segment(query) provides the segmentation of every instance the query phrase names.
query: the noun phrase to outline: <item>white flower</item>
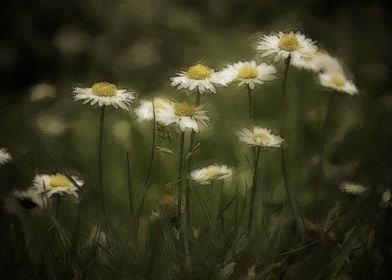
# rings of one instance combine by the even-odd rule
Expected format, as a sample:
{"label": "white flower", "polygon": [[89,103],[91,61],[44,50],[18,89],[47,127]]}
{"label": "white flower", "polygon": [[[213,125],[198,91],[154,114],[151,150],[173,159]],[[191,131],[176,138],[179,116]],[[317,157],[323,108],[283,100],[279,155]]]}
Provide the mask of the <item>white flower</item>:
{"label": "white flower", "polygon": [[[156,113],[156,109],[161,109],[165,107],[165,105],[170,104],[170,102],[168,99],[158,98],[153,98],[154,102],[154,106],[153,107],[153,102],[150,100],[142,100],[140,101],[140,105],[135,110],[135,112],[138,118],[138,121],[143,121],[152,120],[154,116],[153,112],[153,108],[154,108]],[[159,122],[158,116],[156,114],[155,116],[155,120]]]}
{"label": "white flower", "polygon": [[182,131],[185,131],[186,129],[190,129],[196,132],[199,132],[199,123],[204,124],[202,125],[207,126],[207,122],[209,119],[206,114],[206,112],[203,108],[203,105],[197,106],[188,103],[182,102],[179,103],[171,102],[158,109],[157,108],[156,113],[157,119],[164,125],[169,125],[173,123],[177,123]]}
{"label": "white flower", "polygon": [[314,53],[297,55],[292,58],[291,63],[294,67],[298,68],[312,71],[316,73],[321,72],[343,72],[343,68],[338,60],[330,55],[324,50],[320,49]]}
{"label": "white flower", "polygon": [[232,169],[227,167],[226,165],[218,165],[214,164],[203,168],[192,171],[190,175],[192,180],[200,184],[209,184],[213,181],[219,180],[223,180],[232,176]]}
{"label": "white flower", "polygon": [[190,91],[197,90],[200,94],[204,94],[205,92],[209,92],[216,93],[216,88],[215,90],[214,84],[225,85],[220,76],[219,73],[215,73],[214,70],[205,65],[201,64],[196,64],[196,65],[189,67],[187,71],[182,71],[176,74],[179,76],[170,78],[172,87],[177,87],[177,90],[184,89],[189,89]]}
{"label": "white flower", "polygon": [[367,188],[360,185],[349,182],[342,182],[340,185],[340,190],[346,193],[352,194],[355,195],[359,195],[367,191],[368,190]]}
{"label": "white flower", "polygon": [[252,130],[245,128],[243,129],[238,133],[240,141],[252,146],[269,147],[280,147],[283,141],[284,141],[280,136],[272,134],[270,130],[262,127],[254,126]]}
{"label": "white flower", "polygon": [[45,193],[48,198],[55,194],[63,195],[65,193],[78,197],[78,187],[82,186],[84,182],[76,176],[72,176],[73,180],[77,183],[77,187],[63,174],[58,173],[53,175],[49,174],[36,175],[33,182],[33,190],[39,193]]}
{"label": "white flower", "polygon": [[78,87],[74,88],[74,95],[73,97],[75,101],[82,100],[84,104],[88,104],[92,105],[98,104],[100,107],[105,106],[112,106],[116,109],[120,107],[122,109],[129,111],[128,107],[133,101],[135,97],[134,92],[128,92],[124,89],[117,89],[116,85],[106,82],[99,82],[94,84],[91,88],[80,88]]}
{"label": "white flower", "polygon": [[317,52],[317,46],[309,39],[299,32],[294,33],[294,32],[285,33],[279,32],[278,34],[268,35],[264,35],[259,42],[256,49],[262,52],[261,56],[275,55],[274,60],[277,61],[288,58],[291,55],[292,60],[295,56],[311,54]]}
{"label": "white flower", "polygon": [[321,85],[325,87],[329,88],[352,95],[357,95],[358,91],[356,87],[352,81],[348,80],[342,72],[326,72],[328,73],[323,73],[319,74],[319,80]]}
{"label": "white flower", "polygon": [[12,156],[11,155],[7,150],[8,149],[2,148],[0,148],[0,165],[3,165],[11,161],[12,160]]}
{"label": "white flower", "polygon": [[238,81],[240,86],[245,85],[249,86],[250,89],[254,89],[257,84],[261,85],[266,82],[271,81],[275,79],[276,70],[275,66],[266,64],[266,63],[257,64],[253,59],[252,61],[243,62],[239,62],[229,66],[222,70],[219,75],[224,83],[228,83],[234,81]]}

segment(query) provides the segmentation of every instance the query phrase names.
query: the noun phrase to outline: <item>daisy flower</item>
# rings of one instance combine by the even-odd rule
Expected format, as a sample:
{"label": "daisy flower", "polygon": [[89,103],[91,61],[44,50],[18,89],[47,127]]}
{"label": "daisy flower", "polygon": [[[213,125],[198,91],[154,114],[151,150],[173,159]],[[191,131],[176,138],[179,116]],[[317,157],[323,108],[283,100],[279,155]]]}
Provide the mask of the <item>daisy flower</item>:
{"label": "daisy flower", "polygon": [[360,185],[349,182],[342,182],[339,187],[341,191],[346,193],[355,195],[359,195],[367,191],[367,188]]}
{"label": "daisy flower", "polygon": [[270,130],[268,129],[257,126],[253,126],[252,130],[245,128],[241,130],[238,134],[240,141],[241,141],[251,146],[268,147],[280,147],[282,143],[285,140],[280,137],[280,136],[272,134]]}
{"label": "daisy flower", "polygon": [[170,78],[172,87],[177,87],[177,90],[184,89],[189,89],[190,91],[197,90],[200,94],[204,94],[206,92],[216,93],[216,88],[215,90],[214,84],[225,85],[223,80],[221,80],[221,76],[212,69],[205,65],[199,63],[195,65],[188,68],[187,71],[182,71],[176,74],[179,76]]}
{"label": "daisy flower", "polygon": [[105,106],[112,106],[117,109],[120,108],[129,111],[128,107],[133,101],[135,97],[134,92],[129,92],[124,89],[118,89],[116,85],[108,82],[99,82],[88,88],[82,88],[76,87],[73,92],[74,96],[73,97],[75,101],[83,100],[83,104],[88,104],[92,105],[98,104],[100,107]]}
{"label": "daisy flower", "polygon": [[11,161],[12,160],[12,156],[11,155],[8,151],[8,150],[4,148],[0,148],[0,165],[3,165]]}
{"label": "daisy flower", "polygon": [[232,169],[227,167],[226,165],[218,165],[214,164],[203,168],[192,171],[190,175],[192,180],[198,183],[203,185],[206,184],[210,184],[212,181],[223,180],[232,176]]}
{"label": "daisy flower", "polygon": [[252,61],[240,62],[230,65],[220,72],[222,79],[225,83],[229,83],[233,81],[238,81],[240,86],[245,85],[249,87],[250,89],[254,89],[257,84],[261,85],[266,82],[271,81],[275,79],[276,70],[275,66],[269,65],[265,63],[258,64],[253,59]]}
{"label": "daisy flower", "polygon": [[177,103],[175,102],[171,102],[158,109],[157,108],[156,113],[157,119],[164,125],[169,125],[173,123],[177,123],[182,131],[189,129],[199,133],[199,123],[204,124],[202,125],[207,126],[207,121],[209,121],[209,116],[208,118],[204,109],[203,105],[197,106],[188,103],[182,102]]}
{"label": "daisy flower", "polygon": [[48,198],[55,194],[63,195],[65,193],[78,197],[78,192],[77,194],[78,187],[82,186],[84,182],[76,176],[72,176],[73,180],[78,184],[76,186],[63,174],[58,173],[53,175],[46,174],[36,175],[33,182],[33,190],[39,193],[44,193],[45,191]]}
{"label": "daisy flower", "polygon": [[321,71],[326,72],[334,71],[335,72],[343,72],[342,67],[337,59],[328,54],[325,50],[320,49],[314,53],[297,55],[292,58],[291,63],[294,67],[301,69],[309,70],[317,73]]}
{"label": "daisy flower", "polygon": [[[168,99],[160,98],[155,98],[153,100],[155,101],[148,100],[142,100],[140,101],[140,105],[135,110],[135,112],[138,118],[138,121],[145,121],[152,120],[154,116],[153,112],[153,108],[155,108],[155,113],[157,109],[161,109],[165,107],[165,105],[170,104],[170,102]],[[159,120],[156,114],[155,118],[158,122]],[[153,102],[154,102],[154,106],[153,107]]]}
{"label": "daisy flower", "polygon": [[352,81],[348,80],[342,72],[326,72],[328,73],[323,73],[319,74],[319,80],[321,85],[325,87],[339,91],[353,96],[357,94],[359,92],[358,91],[356,87]]}
{"label": "daisy flower", "polygon": [[278,61],[282,59],[287,59],[289,56],[293,58],[295,56],[311,54],[316,52],[317,48],[313,41],[307,38],[299,32],[291,32],[287,33],[279,32],[278,34],[268,35],[264,35],[259,42],[256,49],[262,52],[261,56],[275,55],[274,61]]}

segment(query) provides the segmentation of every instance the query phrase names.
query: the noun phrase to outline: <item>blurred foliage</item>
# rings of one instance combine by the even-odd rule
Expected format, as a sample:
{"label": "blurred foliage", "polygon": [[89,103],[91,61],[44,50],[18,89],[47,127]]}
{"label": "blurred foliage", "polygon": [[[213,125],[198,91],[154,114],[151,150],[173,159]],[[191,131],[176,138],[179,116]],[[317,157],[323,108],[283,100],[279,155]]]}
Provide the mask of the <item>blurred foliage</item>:
{"label": "blurred foliage", "polygon": [[[97,197],[95,192],[99,109],[72,102],[71,95],[73,86],[89,86],[96,81],[107,80],[136,91],[140,98],[154,96],[193,100],[193,95],[170,88],[169,77],[195,63],[201,61],[217,69],[237,60],[260,59],[255,53],[254,46],[260,34],[283,30],[299,30],[340,58],[362,92],[357,98],[338,95],[328,133],[326,152],[327,164],[322,190],[318,184],[317,161],[322,125],[331,93],[319,87],[313,74],[290,68],[288,84],[289,107],[286,140],[288,144],[290,179],[309,225],[307,240],[301,240],[293,224],[281,178],[279,152],[269,151],[264,158],[264,207],[258,205],[260,238],[250,241],[238,234],[233,210],[242,208],[250,175],[245,157],[247,148],[239,144],[235,132],[247,124],[246,91],[237,87],[219,88],[217,94],[203,96],[203,102],[208,104],[213,124],[197,138],[202,144],[195,157],[195,168],[216,162],[235,167],[235,178],[224,185],[223,206],[237,198],[224,214],[226,227],[215,221],[218,231],[214,239],[205,223],[204,213],[198,202],[198,194],[208,206],[209,188],[199,189],[193,204],[193,231],[194,279],[377,279],[387,279],[391,272],[391,210],[379,208],[380,196],[392,184],[391,169],[392,118],[390,3],[379,1],[283,1],[219,0],[215,1],[103,0],[7,0],[0,3],[0,99],[1,130],[0,147],[7,147],[14,157],[13,162],[0,168],[0,193],[3,197],[12,190],[29,187],[35,174],[56,172],[56,164],[86,179],[86,193],[78,204],[65,198],[58,215],[33,213],[16,218],[3,213],[0,237],[4,240],[0,255],[3,279],[191,279],[181,268],[182,257],[175,231],[176,222],[171,209],[165,208],[162,197],[173,192],[170,182],[177,177],[177,156],[159,152],[154,166],[153,183],[140,219],[139,234],[133,231],[129,211],[127,176],[127,151],[130,156],[131,177],[135,206],[139,205],[145,192],[145,180],[151,144],[151,123],[137,123],[134,114],[107,109],[104,146],[104,176],[110,221],[105,223],[105,235],[97,247],[91,240],[92,231],[101,218],[92,204]],[[270,85],[257,89],[254,102],[257,122],[274,130],[279,128],[281,79],[280,79]],[[372,189],[365,197],[353,198],[339,192],[338,185],[341,180],[358,182]],[[169,148],[178,154],[175,134],[173,141],[159,136],[157,145]],[[227,278],[222,271],[231,261],[236,263],[233,273]],[[268,231],[263,228],[261,216],[269,226]],[[278,74],[282,75],[284,65],[278,64]],[[159,218],[153,217],[152,211],[159,212]]]}

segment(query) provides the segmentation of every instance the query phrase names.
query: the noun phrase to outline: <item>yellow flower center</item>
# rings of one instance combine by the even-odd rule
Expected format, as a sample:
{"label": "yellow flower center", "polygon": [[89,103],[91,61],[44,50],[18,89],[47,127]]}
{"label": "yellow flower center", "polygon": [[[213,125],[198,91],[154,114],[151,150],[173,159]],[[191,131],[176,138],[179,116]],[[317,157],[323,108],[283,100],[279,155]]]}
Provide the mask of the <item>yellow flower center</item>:
{"label": "yellow flower center", "polygon": [[299,42],[297,38],[294,33],[290,33],[288,34],[284,34],[280,37],[279,41],[278,46],[280,49],[288,51],[293,51],[298,50],[300,46]]}
{"label": "yellow flower center", "polygon": [[209,67],[202,64],[199,64],[192,66],[187,70],[186,74],[188,78],[198,80],[202,80],[210,77],[212,72],[212,71]]}
{"label": "yellow flower center", "polygon": [[344,77],[340,74],[336,73],[338,74],[333,74],[330,78],[330,82],[337,87],[343,87],[346,81]]}
{"label": "yellow flower center", "polygon": [[117,89],[116,85],[113,84],[108,82],[97,82],[99,83],[95,83],[92,87],[92,93],[98,96],[108,96],[106,97],[114,96],[116,95]]}
{"label": "yellow flower center", "polygon": [[258,76],[258,72],[256,68],[255,67],[247,66],[242,66],[244,67],[240,68],[238,76],[241,79],[252,79],[257,77]]}
{"label": "yellow flower center", "polygon": [[174,105],[175,113],[176,115],[181,116],[194,116],[195,112],[196,112],[196,108],[194,105],[187,103],[177,103]]}
{"label": "yellow flower center", "polygon": [[217,175],[218,171],[216,167],[211,167],[207,168],[207,169],[205,173],[205,177],[208,179],[215,177]]}
{"label": "yellow flower center", "polygon": [[50,175],[49,178],[49,186],[47,187],[54,188],[63,187],[68,188],[72,185],[71,181],[65,176],[61,174],[57,173],[56,175]]}
{"label": "yellow flower center", "polygon": [[270,141],[271,141],[271,137],[267,134],[263,132],[255,132],[253,136],[253,140],[254,139],[256,143],[266,143]]}

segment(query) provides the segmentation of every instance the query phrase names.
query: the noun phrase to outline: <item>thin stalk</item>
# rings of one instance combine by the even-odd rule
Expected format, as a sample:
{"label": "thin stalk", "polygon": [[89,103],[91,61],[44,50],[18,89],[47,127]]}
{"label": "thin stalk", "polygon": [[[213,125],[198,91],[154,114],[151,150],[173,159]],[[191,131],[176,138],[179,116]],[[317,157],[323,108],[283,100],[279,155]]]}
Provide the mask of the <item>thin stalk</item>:
{"label": "thin stalk", "polygon": [[136,220],[136,233],[138,230],[140,218],[140,217],[142,213],[147,195],[152,185],[152,172],[154,160],[156,141],[156,119],[155,110],[154,99],[152,99],[153,115],[152,135],[151,150],[149,164],[147,175],[145,182],[145,190],[142,197],[140,205],[137,211]]}
{"label": "thin stalk", "polygon": [[255,155],[254,159],[253,168],[253,175],[251,189],[250,203],[249,210],[248,229],[248,233],[250,234],[251,233],[254,221],[254,215],[255,201],[257,193],[258,170],[261,149],[260,147],[256,147],[254,150],[254,155]]}
{"label": "thin stalk", "polygon": [[248,86],[247,85],[248,99],[248,107],[249,119],[252,123],[253,121],[253,108],[252,95],[252,91],[250,87]]}
{"label": "thin stalk", "polygon": [[179,193],[179,207],[180,213],[181,229],[184,248],[185,264],[185,268],[188,272],[192,270],[192,262],[190,252],[189,225],[188,227],[187,202],[187,194],[186,190],[188,185],[184,184],[183,172],[184,152],[185,132],[181,132],[180,145],[179,173],[180,190]]}
{"label": "thin stalk", "polygon": [[239,186],[238,181],[236,185],[235,196],[235,204],[234,221],[235,229],[239,228],[238,227],[238,222],[239,216],[238,218],[239,210]]}
{"label": "thin stalk", "polygon": [[321,190],[321,183],[322,179],[321,178],[323,174],[324,156],[325,143],[328,130],[331,120],[331,118],[337,94],[335,90],[330,98],[328,106],[325,120],[321,133],[320,140],[319,155],[318,170],[317,175],[319,182],[319,188],[318,192],[322,191]]}
{"label": "thin stalk", "polygon": [[182,179],[183,173],[183,164],[184,152],[184,148],[185,132],[181,132],[180,141],[180,150],[179,157],[178,176],[179,187],[178,192],[179,190],[178,199],[177,207],[178,207],[177,213],[178,217],[181,217],[182,203],[182,191],[183,193],[182,187],[183,181],[182,183],[183,177]]}
{"label": "thin stalk", "polygon": [[152,98],[153,119],[152,126],[152,141],[150,157],[148,170],[147,175],[145,181],[145,186],[151,180],[153,163],[155,154],[155,150],[156,134],[156,118],[155,111],[154,98]]}
{"label": "thin stalk", "polygon": [[98,183],[100,195],[101,205],[101,209],[104,214],[105,212],[104,196],[103,189],[103,169],[102,165],[103,153],[103,131],[104,127],[105,111],[105,106],[102,106],[101,108],[99,126],[99,140],[98,161]]}
{"label": "thin stalk", "polygon": [[130,217],[132,217],[133,213],[133,198],[131,180],[131,174],[130,163],[130,159],[129,152],[127,152],[126,155],[127,173],[127,179],[128,193],[129,209],[130,213]]}
{"label": "thin stalk", "polygon": [[56,220],[58,219],[60,211],[61,197],[60,195],[57,195],[56,204],[55,212],[55,216]]}
{"label": "thin stalk", "polygon": [[[190,184],[191,184],[190,180],[187,180],[186,185],[186,191],[185,189],[186,195],[186,202],[187,200],[186,206],[186,210],[188,218],[188,225],[190,228],[191,220],[191,197]],[[189,146],[189,152],[190,154],[195,145],[196,137],[196,132],[192,130],[191,132]],[[189,175],[192,169],[192,155],[190,155],[190,156],[187,163],[187,174]],[[196,107],[200,105],[201,97],[199,90],[197,90],[196,93],[195,101],[195,105]]]}
{"label": "thin stalk", "polygon": [[[295,197],[292,193],[292,191],[289,185],[288,174],[286,163],[286,159],[285,150],[282,146],[281,151],[282,171],[283,177],[284,185],[288,199],[291,210],[295,217],[295,219],[300,230],[302,236],[304,236],[305,224],[304,219],[301,214]],[[284,139],[285,126],[286,102],[285,98],[287,81],[288,73],[291,60],[291,55],[285,60],[285,67],[282,85],[281,104],[281,109],[280,132],[280,136]],[[301,224],[302,221],[302,226]]]}

